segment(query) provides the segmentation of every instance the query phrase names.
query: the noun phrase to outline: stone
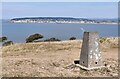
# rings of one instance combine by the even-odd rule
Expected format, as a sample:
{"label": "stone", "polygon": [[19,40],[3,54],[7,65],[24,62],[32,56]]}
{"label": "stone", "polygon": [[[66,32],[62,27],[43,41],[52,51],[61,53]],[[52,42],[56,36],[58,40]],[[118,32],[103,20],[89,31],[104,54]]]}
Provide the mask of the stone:
{"label": "stone", "polygon": [[99,36],[97,32],[84,32],[83,42],[81,50],[80,58],[79,63],[80,67],[82,67],[84,69],[89,70],[99,68],[104,67],[102,59],[102,57],[100,49],[99,40]]}

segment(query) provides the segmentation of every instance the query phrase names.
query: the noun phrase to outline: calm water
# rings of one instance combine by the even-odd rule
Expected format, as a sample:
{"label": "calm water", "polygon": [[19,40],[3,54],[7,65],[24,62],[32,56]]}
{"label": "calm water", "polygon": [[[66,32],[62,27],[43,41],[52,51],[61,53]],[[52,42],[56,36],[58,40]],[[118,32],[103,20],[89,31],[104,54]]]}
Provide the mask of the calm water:
{"label": "calm water", "polygon": [[26,37],[27,37],[32,34],[36,33],[40,33],[40,34],[44,35],[44,39],[51,38],[51,37],[55,37],[62,40],[66,40],[73,36],[77,38],[77,39],[81,39],[83,35],[83,31],[85,30],[86,31],[94,31],[99,32],[101,38],[102,37],[109,37],[114,36],[114,37],[118,35],[118,25],[110,24],[55,24],[39,23],[3,23],[2,26],[2,30],[3,36],[7,36],[9,40],[12,40],[13,42],[20,43],[25,42]]}

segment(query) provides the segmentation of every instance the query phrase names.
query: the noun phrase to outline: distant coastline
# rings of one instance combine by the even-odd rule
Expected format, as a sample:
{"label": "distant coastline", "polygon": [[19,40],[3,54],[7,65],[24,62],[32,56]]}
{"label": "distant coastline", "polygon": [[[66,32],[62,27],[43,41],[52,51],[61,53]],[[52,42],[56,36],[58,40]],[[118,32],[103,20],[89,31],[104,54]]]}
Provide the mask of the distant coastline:
{"label": "distant coastline", "polygon": [[55,23],[59,24],[68,23],[72,23],[85,24],[118,24],[118,22],[114,20],[106,20],[108,19],[103,20],[99,20],[93,19],[95,20],[91,19],[79,18],[65,17],[29,17],[25,18],[14,18],[9,21],[9,22],[16,23]]}

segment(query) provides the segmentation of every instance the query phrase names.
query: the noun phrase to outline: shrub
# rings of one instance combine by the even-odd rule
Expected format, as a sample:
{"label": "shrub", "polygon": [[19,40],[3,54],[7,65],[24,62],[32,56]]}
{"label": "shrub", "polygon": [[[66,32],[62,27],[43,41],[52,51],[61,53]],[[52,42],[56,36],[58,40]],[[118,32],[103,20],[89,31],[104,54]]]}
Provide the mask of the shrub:
{"label": "shrub", "polygon": [[4,46],[12,45],[14,43],[11,41],[6,41],[8,42],[4,42],[3,45]]}
{"label": "shrub", "polygon": [[53,37],[54,38],[50,38],[43,41],[62,41],[58,39]]}
{"label": "shrub", "polygon": [[68,40],[76,40],[76,38],[75,37],[72,37]]}
{"label": "shrub", "polygon": [[30,35],[26,40],[26,43],[30,42],[34,42],[32,41],[37,40],[44,37],[42,36],[44,35],[39,34],[32,34],[34,35]]}
{"label": "shrub", "polygon": [[4,37],[0,37],[0,42],[3,42],[7,40],[7,37],[3,36]]}
{"label": "shrub", "polygon": [[99,42],[100,40],[100,43],[106,42],[107,39],[103,37],[101,38],[100,38]]}

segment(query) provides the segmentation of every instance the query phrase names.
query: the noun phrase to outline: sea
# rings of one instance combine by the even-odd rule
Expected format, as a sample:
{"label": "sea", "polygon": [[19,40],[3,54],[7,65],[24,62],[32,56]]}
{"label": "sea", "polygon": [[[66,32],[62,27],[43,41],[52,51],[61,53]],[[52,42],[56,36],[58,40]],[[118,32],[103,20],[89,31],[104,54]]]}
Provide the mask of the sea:
{"label": "sea", "polygon": [[43,35],[45,37],[39,40],[43,40],[54,37],[61,40],[69,40],[69,38],[74,37],[78,38],[76,39],[81,39],[83,38],[83,34],[85,31],[92,32],[98,32],[100,37],[114,37],[118,36],[118,25],[116,24],[71,24],[67,23],[65,24],[49,23],[14,23],[6,22],[2,22],[2,36],[6,36],[8,39],[9,40],[13,41],[15,43],[24,43],[27,37],[28,37],[33,34],[38,33]]}

